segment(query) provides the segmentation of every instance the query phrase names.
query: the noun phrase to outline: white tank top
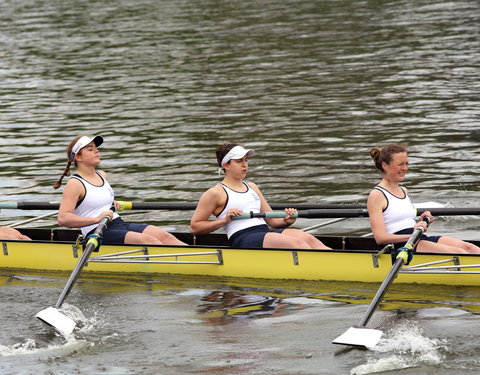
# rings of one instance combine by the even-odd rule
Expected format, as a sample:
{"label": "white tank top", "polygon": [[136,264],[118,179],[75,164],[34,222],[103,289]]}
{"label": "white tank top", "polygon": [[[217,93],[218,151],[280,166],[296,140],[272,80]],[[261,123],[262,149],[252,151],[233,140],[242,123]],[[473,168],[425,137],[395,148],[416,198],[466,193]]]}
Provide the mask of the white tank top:
{"label": "white tank top", "polygon": [[[83,217],[95,217],[101,214],[101,213],[110,209],[114,200],[114,192],[109,184],[97,170],[96,173],[100,176],[102,183],[100,186],[94,185],[84,179],[80,175],[76,174],[71,177],[76,179],[82,183],[85,189],[85,195],[82,200],[78,202],[73,214]],[[86,234],[99,225],[97,223],[92,225],[86,226],[81,228],[82,234]],[[120,216],[116,213],[114,213],[113,218],[114,219]]]}
{"label": "white tank top", "polygon": [[[245,192],[239,192],[232,189],[223,184],[220,184],[227,194],[227,201],[225,206],[221,213],[218,216],[218,218],[224,218],[229,209],[234,208],[240,209],[244,212],[260,212],[261,204],[258,194],[247,184],[243,182],[247,189]],[[255,226],[267,224],[263,218],[251,218],[249,219],[245,219],[233,220],[223,227],[227,233],[228,239],[235,233],[241,230]]]}
{"label": "white tank top", "polygon": [[383,215],[387,232],[392,234],[404,229],[413,228],[415,224],[416,210],[405,191],[402,189],[404,193],[404,197],[400,198],[394,195],[384,188],[379,185],[374,188],[382,192],[387,200],[387,206],[383,211]]}

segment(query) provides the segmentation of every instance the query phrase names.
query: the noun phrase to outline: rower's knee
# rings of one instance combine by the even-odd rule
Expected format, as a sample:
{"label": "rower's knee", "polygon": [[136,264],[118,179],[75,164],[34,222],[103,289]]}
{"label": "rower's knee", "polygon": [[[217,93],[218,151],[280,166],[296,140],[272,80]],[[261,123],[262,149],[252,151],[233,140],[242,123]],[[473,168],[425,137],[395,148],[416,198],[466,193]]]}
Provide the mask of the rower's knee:
{"label": "rower's knee", "polygon": [[163,244],[163,241],[156,237],[148,234],[144,234],[142,235],[144,243],[157,244]]}
{"label": "rower's knee", "polygon": [[131,232],[127,232],[124,242],[130,244],[152,244],[161,245],[162,243],[159,239],[154,236],[145,233]]}
{"label": "rower's knee", "polygon": [[469,253],[480,253],[480,248],[477,246],[471,243],[467,242],[465,242],[465,250]]}
{"label": "rower's knee", "polygon": [[310,244],[308,240],[305,240],[296,238],[292,238],[292,248],[299,248],[308,249],[313,248],[311,242]]}

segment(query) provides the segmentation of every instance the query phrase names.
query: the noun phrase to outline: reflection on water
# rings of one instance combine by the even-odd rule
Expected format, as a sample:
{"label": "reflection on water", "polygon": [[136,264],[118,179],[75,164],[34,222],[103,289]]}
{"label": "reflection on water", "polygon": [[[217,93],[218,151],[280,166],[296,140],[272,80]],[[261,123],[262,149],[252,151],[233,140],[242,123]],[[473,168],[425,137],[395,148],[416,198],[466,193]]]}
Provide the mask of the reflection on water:
{"label": "reflection on water", "polygon": [[[459,349],[469,345],[463,340],[480,327],[476,318],[480,297],[476,287],[457,288],[450,286],[392,285],[379,309],[375,313],[369,325],[383,329],[384,337],[376,351],[352,350],[333,355],[337,348],[330,342],[362,317],[377,288],[377,284],[329,282],[287,281],[280,284],[273,280],[223,279],[169,275],[146,278],[83,275],[74,287],[68,301],[68,307],[82,310],[81,323],[70,340],[66,341],[41,325],[34,315],[56,300],[68,275],[39,273],[26,276],[20,274],[0,276],[2,299],[0,310],[4,323],[0,336],[0,371],[4,374],[17,374],[20,367],[27,373],[42,373],[53,366],[67,373],[81,373],[87,359],[92,373],[134,373],[141,365],[145,374],[181,374],[219,371],[230,374],[272,374],[272,367],[285,375],[294,370],[308,374],[318,374],[318,367],[329,373],[347,373],[352,369],[374,368],[379,371],[400,370],[405,362],[410,367],[436,365],[439,374],[450,374],[449,363],[469,367],[470,352]],[[443,351],[453,352],[455,357],[444,363]],[[391,361],[399,357],[400,362]]]}
{"label": "reflection on water", "polygon": [[242,294],[232,291],[214,291],[202,298],[203,303],[199,306],[198,311],[202,318],[216,324],[224,324],[230,318],[248,317],[249,318],[275,315],[282,305],[280,299],[276,297],[251,294]]}

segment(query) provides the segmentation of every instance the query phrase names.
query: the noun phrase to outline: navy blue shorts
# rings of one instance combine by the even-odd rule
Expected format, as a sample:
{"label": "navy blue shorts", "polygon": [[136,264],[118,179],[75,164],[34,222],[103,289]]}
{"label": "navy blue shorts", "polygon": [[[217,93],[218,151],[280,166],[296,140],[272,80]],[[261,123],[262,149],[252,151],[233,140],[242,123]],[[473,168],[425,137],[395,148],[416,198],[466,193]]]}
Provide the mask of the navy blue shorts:
{"label": "navy blue shorts", "polygon": [[229,239],[230,243],[232,247],[243,248],[262,248],[265,235],[270,232],[281,233],[284,229],[272,230],[266,225],[259,225],[241,230],[233,234]]}
{"label": "navy blue shorts", "polygon": [[[437,243],[442,236],[428,236],[424,234],[424,235],[421,236],[420,240],[423,240],[432,242]],[[394,233],[395,234],[412,234],[413,232],[413,228],[407,228]],[[396,250],[397,249],[398,249],[406,244],[406,242],[401,242],[403,243],[398,243],[394,244]],[[415,249],[416,251],[416,246]]]}
{"label": "navy blue shorts", "polygon": [[[135,232],[142,233],[149,224],[131,224],[124,221],[119,217],[111,222],[108,226],[103,235],[102,244],[123,244],[125,240],[126,233],[130,231]],[[93,229],[87,236],[93,232]]]}

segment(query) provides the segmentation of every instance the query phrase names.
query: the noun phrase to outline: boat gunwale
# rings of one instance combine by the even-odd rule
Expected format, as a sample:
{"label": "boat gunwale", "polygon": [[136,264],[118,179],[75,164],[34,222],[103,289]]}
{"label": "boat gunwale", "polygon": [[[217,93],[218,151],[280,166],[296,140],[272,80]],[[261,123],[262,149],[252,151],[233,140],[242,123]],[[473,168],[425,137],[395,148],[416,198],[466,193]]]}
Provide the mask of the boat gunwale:
{"label": "boat gunwale", "polygon": [[[110,244],[108,245],[102,245],[99,247],[119,247],[130,248],[134,247],[165,248],[192,249],[210,249],[214,248],[219,250],[260,251],[302,252],[327,253],[340,253],[369,254],[376,255],[386,246],[374,245],[378,248],[357,249],[353,248],[312,249],[296,248],[272,248],[268,247],[258,248],[239,248],[221,244],[198,244],[176,245],[140,244]],[[0,243],[22,243],[29,244],[33,243],[46,244],[54,244],[73,245],[77,242],[73,239],[69,240],[54,240],[38,239],[26,240],[0,239]],[[46,232],[51,233],[68,233],[72,235],[79,235],[82,233],[77,229],[69,229],[57,228],[15,228],[24,233],[32,232],[40,233]],[[339,240],[343,243],[348,240],[355,241],[371,241],[375,243],[373,237],[330,235],[316,235],[321,240]],[[414,255],[440,256],[460,256],[475,257],[480,256],[480,254],[462,253],[425,253],[414,253]],[[196,237],[190,233],[184,232],[170,232],[176,236],[188,236],[194,238]],[[225,242],[226,234],[213,233],[205,236],[213,236],[221,239]],[[388,249],[382,253],[386,255],[391,255],[391,250]],[[480,241],[473,240],[468,241],[479,245]]]}

